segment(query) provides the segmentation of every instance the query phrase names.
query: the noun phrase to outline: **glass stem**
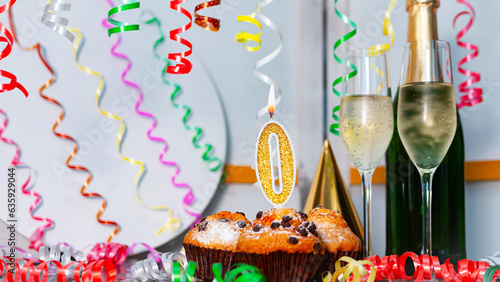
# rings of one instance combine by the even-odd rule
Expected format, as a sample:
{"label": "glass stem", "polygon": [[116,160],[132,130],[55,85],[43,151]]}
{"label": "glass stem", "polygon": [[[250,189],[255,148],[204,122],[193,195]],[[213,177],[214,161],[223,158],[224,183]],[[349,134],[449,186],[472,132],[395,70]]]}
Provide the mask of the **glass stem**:
{"label": "glass stem", "polygon": [[422,187],[422,202],[423,206],[422,215],[423,241],[422,254],[426,254],[432,257],[432,202],[432,181],[435,169],[429,170],[420,170],[421,179]]}
{"label": "glass stem", "polygon": [[373,256],[372,248],[371,233],[371,209],[372,187],[372,180],[373,170],[361,172],[362,184],[363,188],[362,190],[364,207],[363,205],[363,215],[364,237],[364,255],[367,259],[367,257]]}

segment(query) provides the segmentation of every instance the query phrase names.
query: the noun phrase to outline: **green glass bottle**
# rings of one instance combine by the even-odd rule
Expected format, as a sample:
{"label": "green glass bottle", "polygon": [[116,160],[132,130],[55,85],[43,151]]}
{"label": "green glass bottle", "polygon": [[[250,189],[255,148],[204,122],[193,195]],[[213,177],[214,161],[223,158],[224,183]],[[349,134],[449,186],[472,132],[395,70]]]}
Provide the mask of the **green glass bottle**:
{"label": "green glass bottle", "polygon": [[[410,159],[402,143],[397,130],[397,110],[399,90],[397,91],[394,102],[394,110],[395,130],[386,154],[386,193],[387,197],[386,230],[387,255],[396,254],[400,255],[408,250],[420,254],[422,247],[422,190],[420,174]],[[465,238],[465,216],[464,143],[462,126],[458,115],[456,134],[447,154],[434,174],[432,196],[432,245],[433,255],[438,256],[442,264],[448,257],[453,264],[466,257]],[[439,6],[439,0],[407,0],[406,7],[409,14],[408,42],[425,39],[437,39],[436,11]],[[414,69],[412,75],[421,75],[418,69]]]}

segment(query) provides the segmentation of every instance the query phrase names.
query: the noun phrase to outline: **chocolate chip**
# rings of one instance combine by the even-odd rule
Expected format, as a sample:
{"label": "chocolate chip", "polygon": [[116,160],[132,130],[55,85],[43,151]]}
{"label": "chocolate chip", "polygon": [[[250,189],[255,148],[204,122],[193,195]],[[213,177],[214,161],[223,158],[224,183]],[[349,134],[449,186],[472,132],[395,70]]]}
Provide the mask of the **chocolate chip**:
{"label": "chocolate chip", "polygon": [[299,211],[298,214],[299,214],[301,218],[308,219],[308,218],[307,214],[301,211]]}
{"label": "chocolate chip", "polygon": [[291,223],[287,221],[284,221],[280,224],[285,228],[292,226],[291,225]]}
{"label": "chocolate chip", "polygon": [[256,224],[258,225],[254,226],[253,231],[255,232],[259,232],[261,229],[261,225],[260,224]]}
{"label": "chocolate chip", "polygon": [[192,227],[194,228],[198,227],[199,224],[196,224]]}
{"label": "chocolate chip", "polygon": [[200,223],[206,220],[206,217],[205,217],[201,219],[200,222]]}
{"label": "chocolate chip", "polygon": [[315,242],[313,246],[314,250],[316,251],[320,251],[321,249],[321,244],[319,242]]}
{"label": "chocolate chip", "polygon": [[308,227],[309,232],[313,233],[314,234],[316,230],[316,225],[312,222],[311,222]]}
{"label": "chocolate chip", "polygon": [[208,224],[208,221],[204,221],[204,222],[200,224],[198,228],[200,232],[201,231],[205,231]]}
{"label": "chocolate chip", "polygon": [[259,211],[256,216],[257,219],[260,219],[262,217],[263,213],[262,211]]}
{"label": "chocolate chip", "polygon": [[245,228],[247,224],[244,220],[239,220],[241,221],[237,221],[237,225],[241,228]]}
{"label": "chocolate chip", "polygon": [[336,210],[334,210],[335,212],[340,213],[340,211]]}
{"label": "chocolate chip", "polygon": [[280,225],[280,221],[273,221],[271,224],[271,228],[274,229],[278,228]]}
{"label": "chocolate chip", "polygon": [[292,218],[293,217],[289,215],[285,215],[282,217],[282,221],[287,222],[291,220]]}
{"label": "chocolate chip", "polygon": [[301,226],[304,226],[306,228],[309,226],[310,222],[309,221],[305,221],[301,223]]}
{"label": "chocolate chip", "polygon": [[245,213],[238,211],[235,212],[242,215],[245,217]]}
{"label": "chocolate chip", "polygon": [[323,208],[323,206],[319,205],[314,208]]}
{"label": "chocolate chip", "polygon": [[290,244],[294,245],[298,243],[299,239],[295,236],[290,236],[288,240]]}
{"label": "chocolate chip", "polygon": [[220,218],[219,221],[222,222],[228,222],[229,220],[225,218]]}
{"label": "chocolate chip", "polygon": [[303,236],[307,236],[308,234],[306,227],[302,226],[299,226],[297,230],[299,233],[300,234]]}

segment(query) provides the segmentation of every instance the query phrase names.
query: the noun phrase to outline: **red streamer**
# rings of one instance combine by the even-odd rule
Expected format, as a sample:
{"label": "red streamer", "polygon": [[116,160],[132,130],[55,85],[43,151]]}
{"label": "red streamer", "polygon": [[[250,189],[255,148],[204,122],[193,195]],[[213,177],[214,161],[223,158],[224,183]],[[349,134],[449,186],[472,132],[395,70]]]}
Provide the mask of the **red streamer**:
{"label": "red streamer", "polygon": [[[489,263],[481,261],[474,261],[467,259],[463,259],[458,262],[457,272],[452,263],[447,259],[444,264],[440,264],[439,260],[436,256],[421,255],[419,256],[412,252],[407,252],[399,257],[396,255],[386,256],[381,259],[378,255],[368,258],[373,264],[376,271],[376,281],[398,279],[421,281],[430,280],[433,274],[436,279],[442,279],[446,281],[469,282],[481,281],[486,271],[490,267]],[[408,259],[412,260],[415,268],[414,276],[409,277],[406,273],[405,268],[405,264]],[[493,277],[500,277],[500,273],[498,273]],[[369,272],[372,271],[371,267],[367,267]]]}
{"label": "red streamer", "polygon": [[475,19],[475,11],[471,4],[465,0],[457,0],[457,2],[466,6],[470,11],[462,11],[455,16],[453,23],[454,28],[456,28],[456,23],[459,18],[466,15],[469,16],[469,20],[463,29],[458,32],[456,36],[456,41],[458,46],[472,51],[458,62],[458,71],[465,76],[470,78],[459,84],[459,92],[466,93],[460,97],[461,101],[457,106],[459,109],[465,106],[473,106],[482,102],[482,94],[483,92],[481,87],[470,87],[474,84],[480,81],[480,74],[463,68],[463,65],[478,56],[478,46],[460,40],[470,29]]}
{"label": "red streamer", "polygon": [[[40,281],[45,282],[49,280],[49,267],[55,268],[57,275],[57,282],[65,282],[69,279],[73,279],[77,282],[85,281],[86,282],[102,282],[104,277],[105,281],[112,282],[116,280],[117,272],[116,267],[111,260],[87,261],[80,262],[76,261],[63,265],[57,261],[43,261],[24,259],[15,259],[15,266],[12,270],[8,262],[9,261],[9,257],[2,257],[0,260],[0,274],[7,270],[7,275],[2,281],[14,282],[23,281]],[[69,272],[70,267],[75,264],[77,264],[73,271]]]}
{"label": "red streamer", "polygon": [[[30,180],[30,176],[28,179],[23,185],[22,188],[22,192],[27,195],[35,197],[35,201],[30,205],[29,214],[30,212],[31,217],[37,221],[42,221],[46,224],[37,228],[33,234],[29,238],[30,243],[29,248],[32,249],[39,249],[43,245],[42,241],[45,230],[49,229],[53,225],[53,221],[51,219],[44,217],[38,217],[33,215],[34,211],[41,203],[41,198],[39,194],[33,191],[26,189]],[[51,77],[39,90],[41,96],[41,91],[51,85],[54,79],[53,72],[51,68],[47,62],[42,54],[42,48],[39,43],[27,48],[20,45],[18,40],[11,9],[9,9],[8,12],[9,20],[13,38],[15,42],[19,45],[21,49],[29,51],[33,50],[37,50],[41,61],[45,66],[47,70],[51,73]],[[20,152],[16,152],[16,156],[18,156]],[[17,145],[15,145],[17,150]]]}
{"label": "red streamer", "polygon": [[172,74],[186,74],[190,72],[192,68],[191,62],[184,57],[186,57],[192,54],[192,45],[189,41],[178,36],[178,34],[182,33],[190,29],[192,24],[192,17],[190,13],[186,10],[178,5],[186,1],[187,0],[172,0],[170,3],[170,7],[175,10],[183,14],[189,18],[189,23],[181,28],[175,29],[170,31],[170,39],[174,41],[178,42],[184,45],[190,49],[184,52],[178,53],[168,53],[168,59],[176,61],[180,63],[172,66],[167,66],[166,72]]}
{"label": "red streamer", "polygon": [[[0,84],[0,92],[5,92],[13,90],[18,88],[27,98],[29,94],[25,88],[21,84],[17,82],[17,77],[13,74],[4,70],[0,70],[0,76],[10,79],[10,83]],[[13,36],[5,26],[0,22],[0,31],[6,36],[0,36],[0,42],[4,42],[7,44],[1,52],[0,50],[0,60],[4,59],[11,53],[14,40]],[[0,14],[10,9],[10,8],[17,0],[10,0],[9,2],[0,7]]]}
{"label": "red streamer", "polygon": [[221,0],[213,0],[198,5],[195,7],[194,14],[195,18],[194,23],[201,27],[210,31],[217,32],[219,31],[220,27],[220,20],[211,17],[205,16],[200,16],[197,12],[203,9],[220,5],[221,4]]}

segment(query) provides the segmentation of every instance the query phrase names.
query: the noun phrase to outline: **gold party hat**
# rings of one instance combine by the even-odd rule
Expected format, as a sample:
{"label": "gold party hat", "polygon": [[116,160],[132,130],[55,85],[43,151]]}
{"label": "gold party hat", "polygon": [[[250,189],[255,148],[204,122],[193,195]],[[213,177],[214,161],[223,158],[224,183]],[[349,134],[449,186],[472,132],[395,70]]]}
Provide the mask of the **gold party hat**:
{"label": "gold party hat", "polygon": [[312,183],[309,192],[304,209],[306,213],[310,210],[319,205],[332,210],[338,210],[342,215],[353,232],[363,241],[364,235],[361,223],[352,201],[348,190],[345,185],[333,154],[329,141],[325,140],[320,160]]}

